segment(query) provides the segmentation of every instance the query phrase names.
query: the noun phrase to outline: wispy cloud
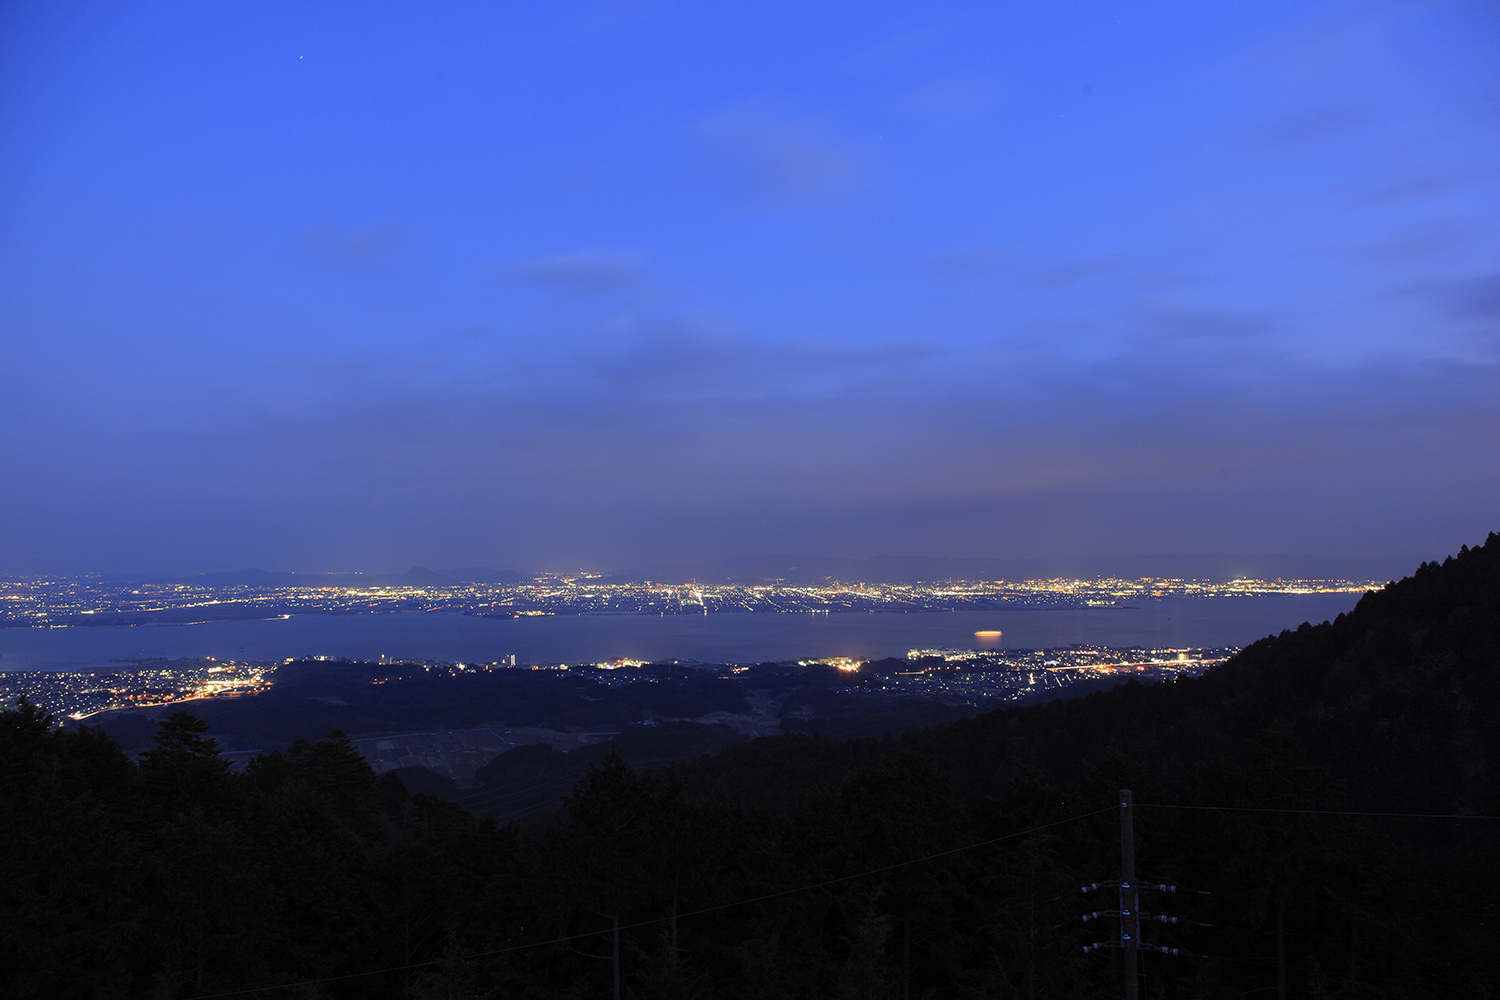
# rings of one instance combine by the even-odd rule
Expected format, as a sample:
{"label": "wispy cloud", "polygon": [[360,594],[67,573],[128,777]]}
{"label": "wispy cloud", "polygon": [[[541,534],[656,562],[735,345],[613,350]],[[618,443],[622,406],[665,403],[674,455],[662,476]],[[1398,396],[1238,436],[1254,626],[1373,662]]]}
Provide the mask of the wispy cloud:
{"label": "wispy cloud", "polygon": [[1353,204],[1360,207],[1382,206],[1387,204],[1429,198],[1449,193],[1460,188],[1466,183],[1464,179],[1452,175],[1424,173],[1382,183],[1363,192],[1353,199]]}
{"label": "wispy cloud", "polygon": [[607,253],[599,250],[586,250],[527,261],[504,269],[502,273],[523,284],[549,288],[574,296],[593,296],[628,293],[642,287],[646,277],[646,267],[642,257],[634,254]]}
{"label": "wispy cloud", "polygon": [[944,76],[907,91],[893,102],[893,107],[900,112],[914,115],[941,125],[950,126],[971,122],[1002,102],[1005,96],[1004,88],[996,78],[983,74]]}
{"label": "wispy cloud", "polygon": [[1339,106],[1302,110],[1252,126],[1247,137],[1248,143],[1253,149],[1270,152],[1311,145],[1327,141],[1351,131],[1363,124],[1370,118],[1366,109],[1350,106]]}
{"label": "wispy cloud", "polygon": [[636,400],[692,400],[711,403],[806,400],[841,398],[855,385],[909,378],[916,367],[937,353],[932,346],[910,342],[844,343],[801,341],[761,341],[709,326],[680,321],[652,327],[608,350],[591,352],[572,372],[593,377],[598,390],[610,396],[623,395]]}
{"label": "wispy cloud", "polygon": [[1353,256],[1381,265],[1402,265],[1417,264],[1447,257],[1464,250],[1474,239],[1469,225],[1452,218],[1432,218],[1420,224],[1404,226],[1383,237],[1365,243],[1354,248]]}
{"label": "wispy cloud", "polygon": [[701,131],[705,161],[728,181],[736,195],[754,204],[778,206],[824,206],[842,202],[856,195],[868,182],[865,159],[852,143],[837,136],[828,126],[815,120],[780,114],[767,107],[752,104],[726,110],[704,122]]}
{"label": "wispy cloud", "polygon": [[584,32],[592,34],[606,34],[635,24],[658,14],[677,4],[677,0],[600,0],[586,6],[579,13],[579,26]]}
{"label": "wispy cloud", "polygon": [[354,230],[343,229],[332,225],[322,225],[306,229],[299,242],[304,250],[325,263],[346,267],[359,266],[374,260],[407,240],[405,234],[390,226],[376,225]]}
{"label": "wispy cloud", "polygon": [[971,279],[990,276],[998,273],[1007,262],[1007,256],[999,251],[986,249],[948,251],[929,255],[916,261],[914,266],[921,272],[949,279]]}
{"label": "wispy cloud", "polygon": [[1455,316],[1466,319],[1487,319],[1500,318],[1500,274],[1491,274],[1454,283],[1449,289],[1450,309]]}
{"label": "wispy cloud", "polygon": [[1169,341],[1173,342],[1194,341],[1239,350],[1248,342],[1265,338],[1278,326],[1270,314],[1233,312],[1221,309],[1207,309],[1161,303],[1143,303],[1132,308],[1131,312],[1142,335],[1149,341]]}
{"label": "wispy cloud", "polygon": [[1075,285],[1092,279],[1120,273],[1128,268],[1129,263],[1126,259],[1118,257],[1103,257],[1070,261],[1033,269],[1027,276],[1028,283],[1037,288],[1054,288]]}

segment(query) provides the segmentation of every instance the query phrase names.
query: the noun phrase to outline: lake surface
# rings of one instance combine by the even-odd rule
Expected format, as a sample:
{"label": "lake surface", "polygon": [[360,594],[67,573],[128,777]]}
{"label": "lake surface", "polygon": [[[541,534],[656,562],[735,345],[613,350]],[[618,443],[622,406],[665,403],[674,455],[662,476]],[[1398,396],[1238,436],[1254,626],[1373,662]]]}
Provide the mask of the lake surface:
{"label": "lake surface", "polygon": [[[559,616],[495,620],[445,613],[306,616],[272,620],[134,627],[0,628],[0,670],[77,670],[108,666],[111,660],[150,656],[269,660],[318,655],[374,660],[380,657],[458,662],[497,662],[514,653],[519,663],[580,663],[624,657],[648,660],[675,659],[743,663],[836,655],[876,658],[932,647],[1036,649],[1081,643],[1111,646],[1237,647],[1308,621],[1317,623],[1353,609],[1358,593],[1150,600],[1123,607],[1082,609],[1010,609],[927,613],[737,614],[650,616]],[[1002,630],[999,642],[976,639],[976,631]]]}

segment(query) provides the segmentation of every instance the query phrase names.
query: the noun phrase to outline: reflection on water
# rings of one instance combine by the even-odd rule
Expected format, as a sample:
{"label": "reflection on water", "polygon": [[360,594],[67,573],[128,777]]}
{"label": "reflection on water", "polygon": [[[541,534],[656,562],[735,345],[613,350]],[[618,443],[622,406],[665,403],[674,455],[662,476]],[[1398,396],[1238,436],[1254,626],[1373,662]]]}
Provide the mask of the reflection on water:
{"label": "reflection on water", "polygon": [[1000,609],[941,613],[737,614],[654,616],[569,616],[493,619],[450,614],[388,614],[295,617],[283,620],[211,623],[185,626],[0,629],[0,668],[8,670],[85,669],[117,659],[152,656],[269,660],[316,655],[375,660],[381,657],[495,663],[515,653],[518,663],[592,662],[616,657],[741,662],[836,656],[875,658],[904,654],[908,649],[941,647],[1035,649],[1087,643],[1110,646],[1240,646],[1307,621],[1320,622],[1352,609],[1359,594],[1280,595],[1148,601],[1133,606],[1079,609]]}

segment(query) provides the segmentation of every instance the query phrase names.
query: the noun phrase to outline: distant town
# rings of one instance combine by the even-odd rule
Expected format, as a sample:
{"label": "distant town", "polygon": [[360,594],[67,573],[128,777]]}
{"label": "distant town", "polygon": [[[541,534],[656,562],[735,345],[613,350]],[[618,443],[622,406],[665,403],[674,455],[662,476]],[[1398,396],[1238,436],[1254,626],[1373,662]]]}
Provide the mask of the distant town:
{"label": "distant town", "polygon": [[831,580],[821,586],[796,586],[778,582],[759,584],[604,583],[596,573],[571,575],[547,574],[522,583],[364,584],[356,574],[332,584],[322,577],[316,585],[211,585],[188,583],[117,583],[90,577],[0,578],[0,627],[49,627],[189,623],[315,615],[437,611],[499,617],[605,614],[657,615],[743,613],[931,612],[1009,607],[1104,607],[1162,598],[1220,598],[1275,594],[1358,593],[1384,585],[1370,580],[1288,580],[1238,579],[1225,581],[1155,578],[1130,579],[924,582],[905,584],[869,584]]}
{"label": "distant town", "polygon": [[[916,698],[954,708],[990,708],[1002,703],[1067,692],[1087,681],[1158,681],[1198,673],[1237,654],[1239,647],[1126,649],[1081,645],[1057,649],[1027,650],[912,649],[903,660],[868,661],[844,657],[789,661],[776,666],[790,671],[832,667],[848,680],[828,690],[840,698]],[[147,710],[182,702],[232,698],[263,693],[271,689],[280,663],[218,660],[213,658],[147,659],[121,659],[113,670],[0,672],[0,703],[11,705],[20,696],[58,716],[78,720],[120,709]],[[528,665],[402,661],[381,663],[386,675],[373,677],[371,683],[382,684],[416,674],[428,680],[499,671],[546,671],[602,689],[659,683],[658,664],[623,659],[599,663]],[[672,665],[736,680],[755,665],[681,663],[673,660]],[[314,661],[347,662],[319,656]],[[637,722],[664,721],[647,717]]]}
{"label": "distant town", "polygon": [[258,693],[270,689],[275,663],[223,662],[210,658],[120,660],[116,669],[84,671],[22,671],[0,672],[0,703],[9,706],[22,696],[50,713],[79,721],[99,712],[125,708],[148,708],[190,700],[230,697]]}

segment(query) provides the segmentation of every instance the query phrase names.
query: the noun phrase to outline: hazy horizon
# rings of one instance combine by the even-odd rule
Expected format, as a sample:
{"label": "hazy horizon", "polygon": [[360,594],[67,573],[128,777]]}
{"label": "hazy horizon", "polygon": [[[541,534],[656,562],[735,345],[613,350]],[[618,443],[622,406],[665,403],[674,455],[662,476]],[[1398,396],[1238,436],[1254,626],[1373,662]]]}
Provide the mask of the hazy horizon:
{"label": "hazy horizon", "polygon": [[1144,576],[1227,580],[1236,578],[1385,580],[1406,577],[1425,561],[1441,561],[1459,549],[1454,545],[1448,552],[1415,555],[1384,553],[1142,553],[1119,556],[1063,556],[1030,558],[899,556],[884,554],[862,559],[783,553],[761,556],[733,556],[710,560],[621,565],[483,565],[450,566],[427,561],[401,567],[320,568],[315,566],[248,566],[177,570],[161,567],[135,567],[122,570],[63,573],[6,573],[11,577],[89,577],[141,581],[238,579],[253,574],[305,577],[309,579],[353,577],[393,581],[409,574],[430,574],[458,581],[486,582],[485,575],[515,573],[525,580],[546,576],[598,576],[611,583],[652,579],[663,582],[786,578],[800,581],[838,579],[848,583],[913,582],[951,578],[964,579],[1138,578]]}

